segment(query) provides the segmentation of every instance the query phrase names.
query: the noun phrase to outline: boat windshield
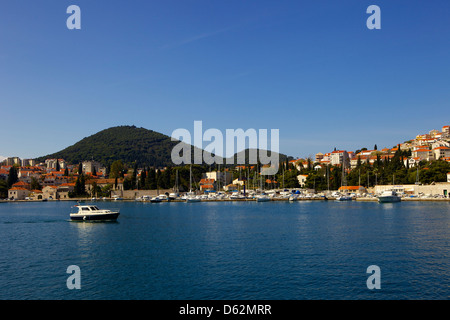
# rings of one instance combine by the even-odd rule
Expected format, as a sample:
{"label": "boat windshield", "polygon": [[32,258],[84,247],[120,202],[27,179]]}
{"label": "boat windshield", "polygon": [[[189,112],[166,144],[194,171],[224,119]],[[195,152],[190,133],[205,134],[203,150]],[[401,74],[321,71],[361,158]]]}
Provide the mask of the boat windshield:
{"label": "boat windshield", "polygon": [[99,208],[95,206],[92,206],[90,207],[91,211],[95,211],[99,210]]}

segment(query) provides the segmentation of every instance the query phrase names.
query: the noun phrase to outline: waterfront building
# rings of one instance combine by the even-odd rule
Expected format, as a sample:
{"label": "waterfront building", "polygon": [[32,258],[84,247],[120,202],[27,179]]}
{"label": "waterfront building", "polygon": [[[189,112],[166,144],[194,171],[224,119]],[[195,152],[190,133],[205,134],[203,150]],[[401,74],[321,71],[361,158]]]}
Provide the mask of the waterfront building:
{"label": "waterfront building", "polygon": [[23,181],[19,181],[15,183],[10,187],[15,188],[24,188],[28,190],[31,190],[31,185]]}
{"label": "waterfront building", "polygon": [[297,179],[299,183],[300,187],[304,187],[306,182],[306,180],[308,176],[309,175],[305,175],[301,174],[297,176]]}
{"label": "waterfront building", "polygon": [[44,199],[54,199],[52,200],[58,199],[57,196],[57,186],[51,185],[49,186],[47,186],[42,189]]}
{"label": "waterfront building", "polygon": [[361,186],[340,186],[338,190],[339,192],[350,193],[362,194],[367,193],[367,191],[365,187]]}
{"label": "waterfront building", "polygon": [[213,179],[201,179],[199,183],[200,186],[200,190],[206,192],[211,192],[215,190],[216,188],[216,181]]}
{"label": "waterfront building", "polygon": [[14,187],[8,190],[8,197],[9,199],[20,200],[25,200],[26,196],[27,198],[31,192],[31,191],[25,188],[19,187]]}
{"label": "waterfront building", "polygon": [[220,186],[223,186],[231,183],[232,179],[232,174],[229,172],[224,172],[213,171],[209,172],[206,172],[205,177],[207,179],[212,179],[217,182],[220,183]]}

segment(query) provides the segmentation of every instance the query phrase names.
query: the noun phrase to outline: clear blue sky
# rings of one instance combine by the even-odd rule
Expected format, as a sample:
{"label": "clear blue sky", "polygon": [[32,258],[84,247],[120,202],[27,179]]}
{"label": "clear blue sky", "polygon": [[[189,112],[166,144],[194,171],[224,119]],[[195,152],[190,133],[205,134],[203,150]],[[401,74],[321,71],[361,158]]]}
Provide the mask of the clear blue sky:
{"label": "clear blue sky", "polygon": [[[450,2],[446,0],[421,1],[349,0],[270,1],[262,0],[174,0],[156,1],[19,0],[0,2],[0,114],[2,134],[0,156],[37,157],[58,151],[96,132],[116,125],[135,125],[170,135],[178,127],[193,131],[193,120],[202,120],[204,128],[233,129],[280,129],[280,152],[295,156],[306,156],[339,148],[353,150],[363,147],[389,147],[435,128],[450,124]],[[367,6],[375,4],[381,8],[381,30],[370,30],[366,28]],[[66,9],[73,3],[81,8],[81,30],[68,30]]]}

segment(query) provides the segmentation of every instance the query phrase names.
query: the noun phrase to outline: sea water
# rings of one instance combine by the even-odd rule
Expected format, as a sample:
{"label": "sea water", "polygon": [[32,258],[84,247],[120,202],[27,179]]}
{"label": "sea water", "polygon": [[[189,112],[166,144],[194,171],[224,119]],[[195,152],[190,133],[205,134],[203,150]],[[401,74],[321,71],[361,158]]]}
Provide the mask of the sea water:
{"label": "sea water", "polygon": [[[13,202],[0,204],[0,299],[58,299],[223,300],[385,299],[450,299],[450,202],[402,202],[398,203],[315,201],[279,202],[241,202],[157,203],[99,201],[94,203],[101,208],[121,208],[117,222],[70,222],[69,215],[74,202],[60,201],[48,202]],[[367,281],[371,274],[367,272],[368,266],[379,266],[380,289],[368,289]],[[70,265],[79,267],[79,289],[69,289],[68,280],[72,275],[67,272]]]}

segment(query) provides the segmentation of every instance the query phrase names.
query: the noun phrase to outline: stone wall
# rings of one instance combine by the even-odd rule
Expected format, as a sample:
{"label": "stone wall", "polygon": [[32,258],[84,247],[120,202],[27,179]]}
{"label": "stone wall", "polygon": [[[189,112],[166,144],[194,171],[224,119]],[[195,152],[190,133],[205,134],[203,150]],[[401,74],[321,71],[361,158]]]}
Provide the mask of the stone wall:
{"label": "stone wall", "polygon": [[128,190],[124,191],[120,190],[115,191],[111,191],[111,196],[117,195],[125,199],[133,199],[133,200],[144,195],[150,196],[153,197],[159,195],[157,194],[161,194],[170,193],[174,191],[171,189],[161,189],[157,190]]}

